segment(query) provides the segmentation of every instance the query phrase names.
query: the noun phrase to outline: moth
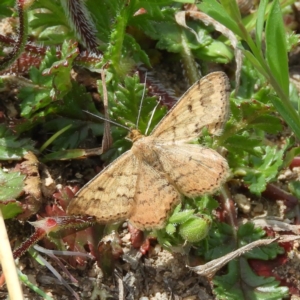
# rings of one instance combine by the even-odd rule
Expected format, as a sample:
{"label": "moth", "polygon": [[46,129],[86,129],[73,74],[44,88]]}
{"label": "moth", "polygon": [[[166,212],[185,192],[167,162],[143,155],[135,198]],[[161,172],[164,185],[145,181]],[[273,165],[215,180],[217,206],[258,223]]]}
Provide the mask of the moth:
{"label": "moth", "polygon": [[181,200],[183,195],[191,198],[206,194],[213,193],[224,183],[229,173],[226,159],[213,149],[189,143],[200,136],[205,126],[211,135],[220,135],[229,115],[229,97],[230,89],[228,77],[222,72],[213,72],[204,77],[189,88],[180,99],[153,130],[149,136],[145,136],[135,129],[131,130],[129,136],[133,144],[131,149],[123,154],[80,189],[70,203],[67,210],[68,214],[95,216],[98,222],[103,223],[128,219],[134,226],[142,230],[157,229],[162,228],[168,216],[173,209]]}

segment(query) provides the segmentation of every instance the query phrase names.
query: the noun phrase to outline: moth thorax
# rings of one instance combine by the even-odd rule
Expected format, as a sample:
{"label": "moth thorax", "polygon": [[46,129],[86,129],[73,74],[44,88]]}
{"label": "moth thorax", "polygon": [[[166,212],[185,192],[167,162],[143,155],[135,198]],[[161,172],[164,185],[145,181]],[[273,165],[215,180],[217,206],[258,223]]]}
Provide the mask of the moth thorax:
{"label": "moth thorax", "polygon": [[158,160],[157,152],[155,150],[154,152],[153,138],[150,136],[143,136],[143,137],[137,140],[133,145],[131,149],[135,156],[152,165]]}

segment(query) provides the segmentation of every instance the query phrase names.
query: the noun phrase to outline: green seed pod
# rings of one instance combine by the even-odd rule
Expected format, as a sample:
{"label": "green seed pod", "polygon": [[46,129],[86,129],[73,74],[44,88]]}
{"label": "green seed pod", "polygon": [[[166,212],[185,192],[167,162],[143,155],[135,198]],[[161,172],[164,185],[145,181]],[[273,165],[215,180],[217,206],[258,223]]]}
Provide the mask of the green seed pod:
{"label": "green seed pod", "polygon": [[200,217],[194,216],[184,223],[180,225],[179,230],[180,235],[186,240],[189,242],[197,242],[201,240],[206,237],[210,228],[211,222],[210,218],[204,217]]}

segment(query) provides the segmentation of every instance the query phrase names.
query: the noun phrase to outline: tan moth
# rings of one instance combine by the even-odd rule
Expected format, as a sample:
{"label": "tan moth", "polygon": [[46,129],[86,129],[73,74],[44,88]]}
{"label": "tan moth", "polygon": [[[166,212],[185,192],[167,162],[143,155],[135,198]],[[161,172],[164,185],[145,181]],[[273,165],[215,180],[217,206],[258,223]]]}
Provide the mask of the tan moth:
{"label": "tan moth", "polygon": [[215,150],[198,145],[189,143],[201,135],[202,130],[205,126],[212,135],[219,135],[229,115],[229,96],[230,88],[227,76],[222,72],[214,72],[204,77],[193,85],[180,99],[154,129],[150,136],[144,136],[137,130],[132,130],[129,136],[133,143],[132,148],[118,158],[90,181],[77,193],[67,209],[67,213],[71,214],[95,216],[98,222],[103,223],[128,219],[135,226],[140,229],[157,229],[163,226],[170,212],[181,200],[182,196],[193,197],[215,192],[226,179],[228,175],[228,166],[226,160]]}

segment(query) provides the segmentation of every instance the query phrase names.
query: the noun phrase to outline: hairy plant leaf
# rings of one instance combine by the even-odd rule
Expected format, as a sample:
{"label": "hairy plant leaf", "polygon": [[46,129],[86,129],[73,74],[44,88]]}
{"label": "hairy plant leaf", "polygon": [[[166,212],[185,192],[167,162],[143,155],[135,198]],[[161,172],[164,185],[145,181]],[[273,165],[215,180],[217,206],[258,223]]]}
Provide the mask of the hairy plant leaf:
{"label": "hairy plant leaf", "polygon": [[7,129],[5,125],[0,125],[0,159],[3,160],[19,160],[29,151],[34,151],[33,143],[30,139],[26,138],[18,138],[18,136],[13,134],[9,129]]}
{"label": "hairy plant leaf", "polygon": [[0,186],[1,190],[0,195],[0,201],[6,200],[10,200],[16,198],[20,195],[23,190],[24,184],[23,182],[25,178],[25,175],[21,175],[20,172],[8,172],[10,173],[4,172],[1,168],[0,170]]}

